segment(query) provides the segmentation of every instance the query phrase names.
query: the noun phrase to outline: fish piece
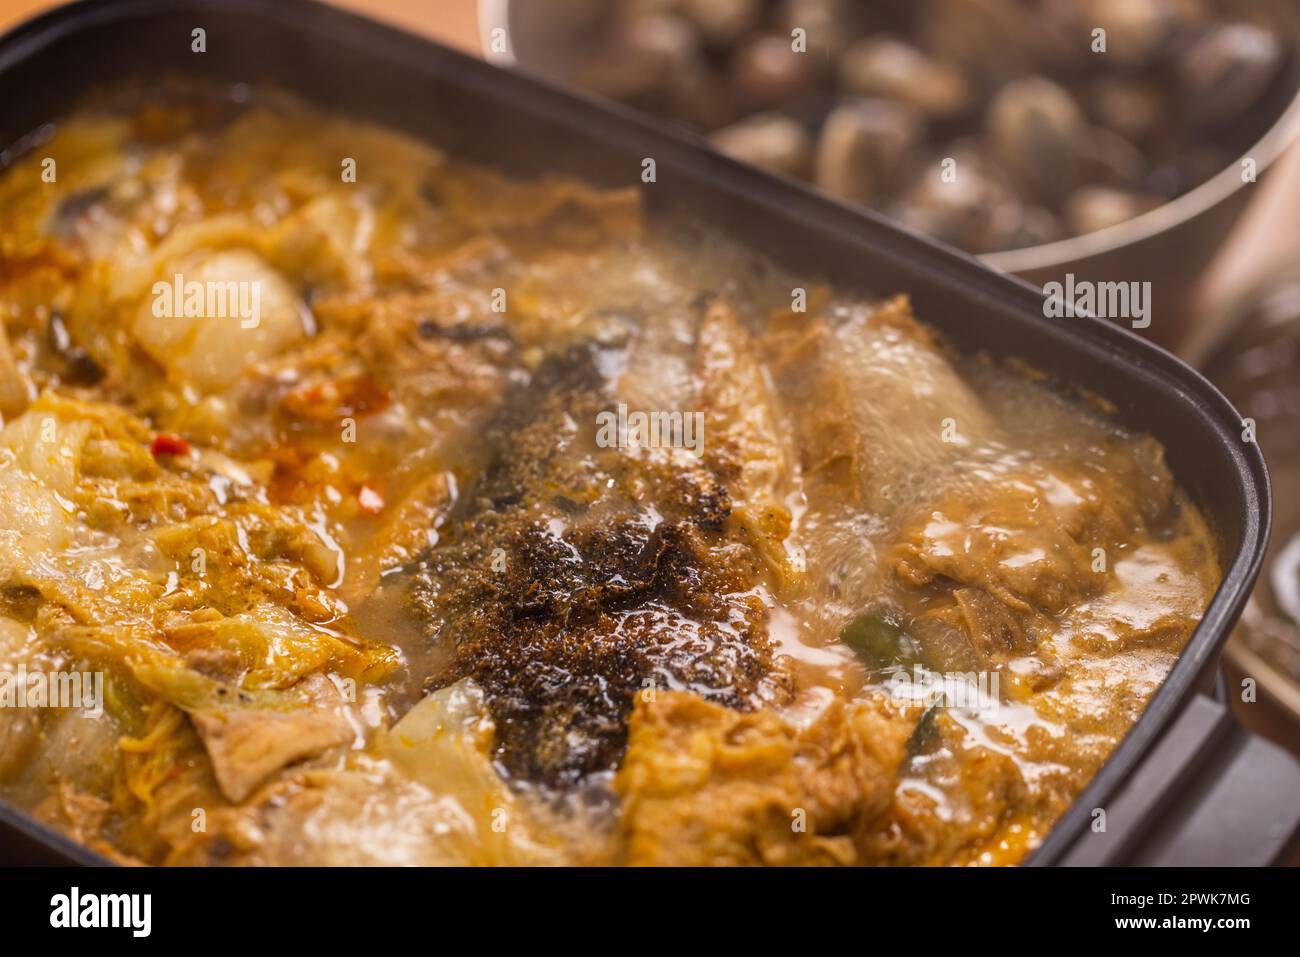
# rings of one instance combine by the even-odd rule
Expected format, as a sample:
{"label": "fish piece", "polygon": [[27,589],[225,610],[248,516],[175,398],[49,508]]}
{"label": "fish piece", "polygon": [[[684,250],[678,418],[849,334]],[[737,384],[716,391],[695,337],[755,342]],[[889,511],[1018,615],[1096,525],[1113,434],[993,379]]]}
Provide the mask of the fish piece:
{"label": "fish piece", "polygon": [[728,521],[748,538],[784,587],[793,589],[802,575],[802,557],[785,546],[793,524],[791,513],[783,498],[790,492],[793,455],[784,440],[775,393],[759,360],[753,339],[725,299],[718,297],[709,304],[697,337],[695,369],[700,381],[699,395],[705,418],[704,457],[726,486],[733,506]]}
{"label": "fish piece", "polygon": [[875,515],[890,515],[944,485],[960,452],[969,455],[998,442],[1003,435],[975,392],[954,370],[937,335],[914,320],[908,298],[900,295],[877,307],[833,310],[804,328],[784,333],[766,346],[776,357],[772,371],[794,417],[805,474],[812,480],[813,490],[861,505]]}
{"label": "fish piece", "polygon": [[444,528],[443,541],[426,556],[411,584],[412,613],[425,622],[428,639],[453,648],[452,666],[428,679],[431,688],[470,676],[485,690],[497,729],[497,755],[510,774],[555,786],[570,785],[616,764],[623,750],[626,717],[636,692],[653,687],[687,688],[734,708],[756,707],[788,693],[766,634],[767,609],[754,590],[762,575],[762,561],[749,544],[726,531],[732,503],[727,489],[696,455],[686,449],[603,446],[597,443],[597,415],[614,404],[599,347],[588,347],[546,362],[531,385],[519,390],[485,438],[499,455]]}
{"label": "fish piece", "polygon": [[937,335],[914,320],[908,299],[902,295],[877,306],[828,305],[814,318],[789,315],[762,342],[781,403],[788,412],[807,508],[801,519],[799,539],[811,588],[805,602],[807,613],[825,635],[837,634],[890,587],[879,544],[898,517],[952,484],[959,470],[999,447],[1000,431],[971,387],[955,372]]}

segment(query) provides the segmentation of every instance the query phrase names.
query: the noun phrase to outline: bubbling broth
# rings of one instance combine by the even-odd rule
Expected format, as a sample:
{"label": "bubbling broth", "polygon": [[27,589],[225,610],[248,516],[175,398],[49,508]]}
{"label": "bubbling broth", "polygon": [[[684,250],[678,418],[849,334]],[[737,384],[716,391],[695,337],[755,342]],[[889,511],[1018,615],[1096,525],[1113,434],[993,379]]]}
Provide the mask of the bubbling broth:
{"label": "bubbling broth", "polygon": [[113,859],[174,864],[812,864],[1014,863],[1035,847],[1141,713],[1197,624],[1220,578],[1212,537],[1149,437],[1124,430],[1102,406],[999,359],[955,353],[900,294],[870,302],[783,272],[702,223],[644,215],[636,190],[599,190],[569,179],[512,180],[389,130],[318,112],[273,92],[242,99],[191,89],[131,97],[69,117],[40,152],[58,161],[57,182],[42,181],[40,156],[28,155],[0,177],[0,300],[4,321],[0,352],[0,659],[6,674],[102,676],[98,697],[0,711],[0,796]]}

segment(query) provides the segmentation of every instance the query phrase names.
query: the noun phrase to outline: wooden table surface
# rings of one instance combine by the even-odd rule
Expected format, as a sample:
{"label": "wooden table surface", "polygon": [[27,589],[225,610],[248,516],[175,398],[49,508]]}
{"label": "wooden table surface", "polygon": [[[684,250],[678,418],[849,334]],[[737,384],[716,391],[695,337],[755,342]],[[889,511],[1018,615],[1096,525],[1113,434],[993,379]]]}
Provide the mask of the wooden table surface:
{"label": "wooden table surface", "polygon": [[[376,18],[383,19],[409,30],[425,33],[453,46],[477,52],[479,48],[477,25],[476,0],[335,0],[336,4]],[[56,0],[0,0],[0,32],[42,11],[60,5]]]}

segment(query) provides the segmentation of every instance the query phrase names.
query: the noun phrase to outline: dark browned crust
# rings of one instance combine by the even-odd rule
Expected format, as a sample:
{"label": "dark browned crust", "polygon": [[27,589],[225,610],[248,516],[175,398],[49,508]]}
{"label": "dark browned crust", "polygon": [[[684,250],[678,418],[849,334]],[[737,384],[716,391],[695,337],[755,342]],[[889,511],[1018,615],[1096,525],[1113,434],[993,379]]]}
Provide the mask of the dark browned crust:
{"label": "dark browned crust", "polygon": [[658,688],[688,688],[731,708],[750,708],[781,695],[761,601],[751,594],[761,574],[759,561],[747,544],[728,539],[722,528],[731,508],[726,488],[695,456],[654,451],[644,456],[595,445],[596,413],[613,404],[597,370],[595,347],[575,350],[543,365],[532,384],[518,390],[486,436],[497,456],[451,521],[442,540],[421,562],[411,582],[411,604],[433,642],[447,642],[452,651],[449,669],[428,679],[429,689],[471,676],[486,690],[497,727],[497,757],[511,776],[560,787],[616,766],[626,745],[627,720],[636,694]]}

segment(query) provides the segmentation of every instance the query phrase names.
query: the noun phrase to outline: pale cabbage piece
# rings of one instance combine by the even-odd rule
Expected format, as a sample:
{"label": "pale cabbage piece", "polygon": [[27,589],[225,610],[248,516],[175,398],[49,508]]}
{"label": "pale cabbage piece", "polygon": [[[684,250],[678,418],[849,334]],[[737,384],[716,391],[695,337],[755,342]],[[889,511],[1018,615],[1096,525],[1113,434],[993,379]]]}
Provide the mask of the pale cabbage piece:
{"label": "pale cabbage piece", "polygon": [[129,304],[150,294],[153,283],[161,279],[172,280],[172,273],[168,271],[172,264],[203,253],[212,253],[230,249],[255,250],[259,231],[257,223],[248,216],[235,213],[222,213],[176,226],[155,246],[149,246],[139,239],[135,242],[120,242],[104,259],[104,290],[112,304]]}
{"label": "pale cabbage piece", "polygon": [[[21,770],[39,737],[43,710],[0,707],[0,782],[5,782]],[[28,667],[33,657],[33,637],[31,628],[8,618],[0,618],[0,676],[13,682],[20,665]]]}
{"label": "pale cabbage piece", "polygon": [[[63,702],[47,701],[50,706],[38,705],[28,706],[16,701],[14,707],[0,706],[0,782],[13,794],[30,795],[37,801],[57,782],[78,789],[104,789],[115,762],[120,726],[102,707],[104,702],[84,701],[85,707],[62,707]],[[48,689],[51,676],[67,678],[72,670],[89,677],[95,671],[49,648],[35,628],[7,617],[0,618],[0,681],[10,682],[9,694],[21,694],[33,688],[33,676],[42,676]],[[95,678],[83,679],[83,693],[93,694]],[[27,676],[26,684],[18,684],[19,677]],[[76,755],[77,761],[69,762],[69,755]]]}
{"label": "pale cabbage piece", "polygon": [[14,776],[13,785],[21,794],[46,795],[57,786],[64,785],[84,793],[110,794],[119,759],[119,749],[123,728],[109,712],[96,713],[85,708],[72,709],[48,710],[41,720],[40,732],[19,774]]}
{"label": "pale cabbage piece", "polygon": [[462,813],[449,816],[439,841],[451,862],[469,864],[532,864],[561,862],[558,846],[544,841],[523,802],[515,796],[497,774],[489,755],[494,732],[493,723],[487,715],[484,693],[471,679],[465,679],[431,694],[409,711],[379,742],[378,751],[411,778],[431,790],[440,806],[451,801]]}
{"label": "pale cabbage piece", "polygon": [[7,416],[20,412],[32,398],[32,388],[29,380],[23,375],[16,362],[3,323],[0,323],[0,413]]}
{"label": "pale cabbage piece", "polygon": [[59,495],[70,495],[77,481],[79,452],[90,431],[89,422],[68,420],[49,406],[35,408],[7,425],[0,433],[0,446],[9,451],[4,460]]}
{"label": "pale cabbage piece", "polygon": [[328,193],[308,202],[281,221],[265,238],[261,244],[263,253],[270,262],[300,283],[316,286],[335,283],[344,288],[355,289],[369,282],[372,272],[368,255],[370,238],[374,228],[374,212],[370,204],[360,197],[350,201],[337,193]]}
{"label": "pale cabbage piece", "polygon": [[[195,255],[170,262],[156,280],[158,284],[141,305],[131,329],[142,347],[165,369],[168,377],[206,393],[225,392],[249,363],[271,357],[307,335],[309,321],[306,310],[294,288],[256,253],[234,249]],[[184,301],[160,305],[159,294],[173,301],[177,296],[161,286],[175,288],[175,276],[181,277],[182,288],[198,282],[206,292],[218,287],[229,290],[227,316],[212,315],[205,300],[201,317],[183,314]],[[236,314],[236,306],[248,308],[246,314]]]}
{"label": "pale cabbage piece", "polygon": [[194,649],[221,648],[242,675],[242,684],[246,689],[284,688],[313,672],[325,668],[332,657],[348,647],[281,606],[262,603],[243,613],[222,617],[205,618],[193,616],[181,621],[163,623],[163,629],[170,647],[182,652]]}
{"label": "pale cabbage piece", "polygon": [[452,481],[446,473],[435,473],[416,484],[401,501],[386,510],[368,549],[349,558],[345,580],[341,588],[346,600],[360,602],[374,592],[384,574],[412,560],[437,539],[437,530],[452,499]]}
{"label": "pale cabbage piece", "polygon": [[63,421],[47,411],[34,409],[11,422],[0,433],[0,583],[6,583],[36,568],[45,567],[73,541],[75,508],[68,499],[77,480],[77,456],[90,428],[84,423]]}

